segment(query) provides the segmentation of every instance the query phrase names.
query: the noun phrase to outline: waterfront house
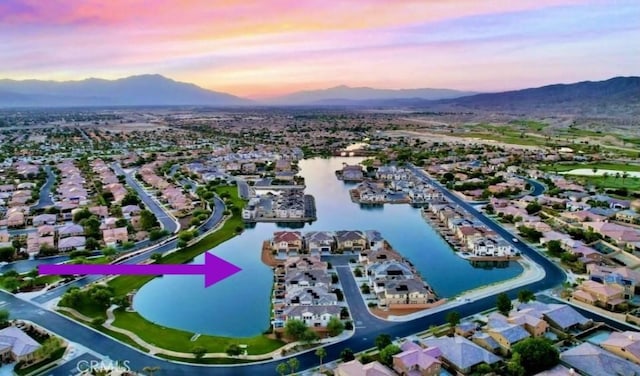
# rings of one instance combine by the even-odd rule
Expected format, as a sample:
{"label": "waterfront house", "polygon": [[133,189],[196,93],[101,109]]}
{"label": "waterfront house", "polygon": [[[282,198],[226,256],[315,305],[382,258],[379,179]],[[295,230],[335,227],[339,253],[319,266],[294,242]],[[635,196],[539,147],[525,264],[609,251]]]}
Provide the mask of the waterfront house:
{"label": "waterfront house", "polygon": [[424,348],[413,342],[410,341],[402,343],[401,348],[402,352],[393,356],[393,369],[401,375],[430,376],[436,376],[440,375],[441,369],[441,363],[438,359],[442,354],[438,348],[432,347],[428,348]]}
{"label": "waterfront house", "polygon": [[364,178],[364,173],[362,167],[359,165],[344,165],[342,169],[342,180],[349,182],[353,182],[362,181]]}
{"label": "waterfront house", "polygon": [[300,286],[305,287],[317,287],[315,286],[323,287],[327,289],[331,286],[331,279],[325,270],[308,270],[302,271],[298,270],[294,270],[287,273],[285,277],[285,286],[288,288]]}
{"label": "waterfront house", "polygon": [[341,307],[336,305],[318,306],[307,306],[297,305],[286,307],[283,311],[282,316],[285,322],[293,319],[302,321],[309,327],[326,327],[329,322],[333,318],[340,318]]}
{"label": "waterfront house", "polygon": [[298,231],[280,231],[274,233],[272,238],[271,245],[272,249],[279,252],[284,252],[288,254],[290,252],[301,252],[303,248],[303,239],[302,234]]}
{"label": "waterfront house", "polygon": [[388,280],[384,281],[384,289],[378,296],[380,305],[393,308],[393,306],[416,305],[424,305],[432,303],[436,301],[436,297],[432,290],[426,286],[422,280],[415,278],[408,278],[410,279],[398,280]]}
{"label": "waterfront house", "polygon": [[336,246],[336,243],[333,232],[321,231],[313,231],[311,232],[307,232],[304,237],[308,251],[312,255],[316,254],[319,255],[323,253],[331,253]]}
{"label": "waterfront house", "polygon": [[436,347],[441,351],[442,355],[440,359],[447,366],[457,372],[464,374],[472,373],[475,368],[482,364],[492,365],[501,362],[501,358],[486,350],[467,339],[459,336],[450,337],[430,338],[422,340],[422,344],[428,347]]}
{"label": "waterfront house", "polygon": [[368,248],[374,251],[377,251],[383,249],[384,245],[384,239],[379,231],[375,230],[366,230],[365,233],[368,243]]}
{"label": "waterfront house", "polygon": [[327,289],[319,286],[306,287],[300,286],[295,286],[288,289],[285,293],[285,304],[289,306],[298,305],[309,306],[314,305],[318,306],[333,305],[338,305],[336,294],[327,292]]}
{"label": "waterfront house", "polygon": [[337,231],[336,233],[337,249],[340,251],[352,251],[359,252],[367,248],[367,239],[365,235],[362,231],[352,230],[347,231]]}
{"label": "waterfront house", "polygon": [[600,343],[601,347],[610,352],[637,364],[640,364],[640,332],[628,331],[623,332],[612,332],[607,339]]}
{"label": "waterfront house", "polygon": [[0,358],[3,363],[14,362],[22,362],[27,363],[36,359],[37,351],[41,348],[40,344],[20,329],[14,326],[8,326],[0,331]]}
{"label": "waterfront house", "polygon": [[629,375],[640,375],[640,366],[628,361],[586,341],[580,345],[567,350],[560,354],[560,359],[562,363],[573,369],[579,374],[594,376]]}
{"label": "waterfront house", "polygon": [[472,250],[475,257],[476,256],[505,257],[512,256],[514,252],[511,246],[508,242],[501,238],[495,239],[497,238],[486,237],[488,238],[480,238],[473,242],[473,246]]}
{"label": "waterfront house", "polygon": [[335,376],[396,376],[396,374],[378,361],[374,361],[366,364],[362,364],[359,360],[355,359],[344,363],[340,363],[337,367],[335,371]]}
{"label": "waterfront house", "polygon": [[372,264],[367,267],[367,273],[370,277],[370,281],[381,279],[389,280],[394,279],[405,279],[413,276],[413,270],[406,264],[400,261],[394,260],[390,260]]}

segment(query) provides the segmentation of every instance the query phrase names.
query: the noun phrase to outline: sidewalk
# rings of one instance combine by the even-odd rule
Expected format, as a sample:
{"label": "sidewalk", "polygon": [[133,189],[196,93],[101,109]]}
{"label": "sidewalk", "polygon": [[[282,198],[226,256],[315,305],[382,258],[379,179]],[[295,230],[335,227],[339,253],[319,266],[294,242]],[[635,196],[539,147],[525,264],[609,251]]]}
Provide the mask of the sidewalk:
{"label": "sidewalk", "polygon": [[[155,355],[159,354],[185,358],[196,358],[193,353],[168,350],[150,344],[139,337],[134,333],[129,331],[112,325],[115,318],[113,312],[118,306],[111,306],[107,311],[107,319],[103,325],[107,329],[126,335],[139,345],[145,348],[149,349],[150,354]],[[235,357],[231,357],[225,353],[206,353],[202,358],[233,358],[251,360],[262,360],[277,359],[282,357],[282,351],[286,351],[293,348],[302,342],[291,342],[269,353],[253,355],[243,355]],[[340,336],[321,339],[315,343],[313,348],[303,351],[304,352],[313,350],[321,345],[331,343],[336,343],[350,338],[354,333],[354,331],[344,331]],[[78,313],[79,317],[84,319],[87,317]],[[75,310],[65,309],[71,312]]]}

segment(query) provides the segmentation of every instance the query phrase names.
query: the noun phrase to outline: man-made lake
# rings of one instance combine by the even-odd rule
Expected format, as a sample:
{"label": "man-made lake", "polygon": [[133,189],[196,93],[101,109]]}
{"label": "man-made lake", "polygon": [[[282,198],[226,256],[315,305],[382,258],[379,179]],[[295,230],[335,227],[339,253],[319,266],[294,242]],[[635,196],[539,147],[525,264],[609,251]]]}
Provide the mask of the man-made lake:
{"label": "man-made lake", "polygon": [[[272,272],[270,268],[261,263],[261,243],[271,237],[273,232],[284,229],[272,223],[258,223],[256,227],[248,229],[242,234],[215,248],[211,252],[241,267],[241,272],[217,284],[204,289],[202,276],[166,276],[155,279],[146,285],[136,294],[133,306],[142,316],[156,323],[197,333],[236,337],[254,336],[263,332],[269,327]],[[378,229],[390,244],[413,263],[424,278],[441,297],[450,297],[470,289],[515,277],[523,271],[518,263],[512,263],[505,269],[481,269],[472,267],[468,262],[456,256],[448,245],[422,218],[419,210],[407,205],[387,205],[383,208],[363,208],[350,201],[348,190],[354,187],[336,179],[334,171],[341,168],[343,162],[354,164],[362,158],[332,158],[300,161],[301,175],[306,178],[307,192],[315,196],[318,220],[311,225],[307,225],[299,231],[352,229],[357,230]],[[202,264],[204,256],[199,256],[193,262]]]}

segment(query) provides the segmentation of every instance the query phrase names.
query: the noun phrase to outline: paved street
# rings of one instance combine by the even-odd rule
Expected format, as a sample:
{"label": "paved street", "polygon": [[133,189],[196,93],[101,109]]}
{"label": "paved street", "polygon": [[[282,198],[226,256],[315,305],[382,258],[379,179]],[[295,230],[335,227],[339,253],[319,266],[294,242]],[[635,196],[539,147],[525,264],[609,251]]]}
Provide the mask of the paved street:
{"label": "paved street", "polygon": [[[347,267],[335,265],[357,326],[355,334],[348,340],[326,347],[327,352],[326,363],[336,359],[344,348],[350,348],[357,352],[371,347],[377,335],[385,333],[394,337],[404,337],[427,329],[432,325],[438,325],[443,323],[448,312],[455,309],[463,316],[468,316],[495,306],[495,294],[452,308],[446,309],[406,322],[395,322],[385,321],[371,316],[359,294],[358,287]],[[113,360],[130,360],[135,370],[151,365],[157,365],[161,368],[157,375],[201,375],[212,374],[211,367],[173,363],[162,360],[140,352],[66,318],[42,309],[30,302],[26,302],[2,292],[0,299],[6,301],[14,317],[29,319],[53,331],[63,333],[72,340],[90,348],[99,353],[108,354]],[[541,291],[558,285],[565,280],[565,275],[558,267],[522,242],[513,242],[511,234],[436,183],[436,188],[441,189],[448,198],[477,217],[487,226],[506,238],[521,252],[527,255],[545,269],[546,278],[523,287],[510,289],[507,293],[514,299],[520,289],[525,288],[534,291]],[[283,360],[281,359],[258,364],[214,366],[216,375],[242,375],[275,374],[275,365]],[[311,352],[296,355],[300,363],[300,370],[317,366],[319,359]],[[170,243],[127,261],[127,263],[139,262],[148,257],[150,253],[160,252]],[[221,216],[223,204],[216,200],[216,212]],[[216,220],[212,218],[206,225],[212,227]],[[421,172],[417,172],[424,180],[431,181]],[[82,279],[87,281],[98,276],[92,276]]]}
{"label": "paved street", "polygon": [[55,205],[54,204],[51,193],[51,190],[55,181],[55,175],[49,165],[45,165],[44,168],[47,174],[47,179],[45,183],[40,190],[38,203],[32,206],[32,209],[39,209],[51,206]]}
{"label": "paved street", "polygon": [[115,163],[111,165],[117,175],[124,175],[126,180],[127,185],[135,190],[140,198],[145,204],[154,214],[164,229],[171,233],[175,233],[178,229],[178,225],[174,219],[153,199],[135,179],[131,174],[131,172],[127,173],[123,170],[119,164]]}

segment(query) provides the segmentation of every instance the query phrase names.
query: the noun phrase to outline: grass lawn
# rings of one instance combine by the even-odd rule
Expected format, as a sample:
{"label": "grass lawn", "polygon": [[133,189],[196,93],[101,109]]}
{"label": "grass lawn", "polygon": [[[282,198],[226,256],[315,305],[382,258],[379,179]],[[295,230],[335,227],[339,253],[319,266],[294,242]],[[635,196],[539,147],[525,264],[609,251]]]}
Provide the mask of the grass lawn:
{"label": "grass lawn", "polygon": [[[95,318],[106,319],[106,311],[100,307],[96,306],[96,304],[90,300],[84,294],[77,307],[67,307],[73,309],[86,316],[91,318]],[[59,302],[59,306],[66,307],[60,303]]]}
{"label": "grass lawn", "polygon": [[69,261],[69,264],[106,264],[110,263],[111,259],[105,256],[99,256],[97,257],[90,257],[92,258],[80,257],[76,258]]}
{"label": "grass lawn", "polygon": [[546,171],[553,171],[564,172],[576,169],[591,169],[596,168],[599,170],[613,170],[635,172],[640,172],[640,165],[617,163],[599,162],[597,163],[560,163],[545,165],[541,165],[539,168]]}
{"label": "grass lawn", "polygon": [[[32,281],[34,286],[43,286],[54,283],[62,279],[59,275],[43,275],[37,277]],[[12,279],[15,277],[6,276],[2,275],[4,276],[0,276],[0,289],[7,291],[11,290],[4,284],[8,279]],[[32,282],[28,280],[22,279],[22,277],[18,277],[18,284],[19,288],[27,287]]]}
{"label": "grass lawn", "polygon": [[149,343],[165,349],[184,352],[190,352],[194,347],[199,346],[203,347],[209,352],[225,352],[227,347],[231,344],[243,344],[248,345],[247,350],[249,354],[261,354],[273,351],[281,347],[284,343],[278,340],[268,338],[262,335],[249,338],[233,338],[202,335],[192,342],[193,333],[176,329],[165,327],[151,323],[135,312],[128,312],[121,310],[115,310],[116,319],[113,325],[136,333],[139,337]]}
{"label": "grass lawn", "polygon": [[623,188],[627,188],[631,192],[636,191],[640,191],[640,178],[626,178],[623,182],[622,178],[617,178],[610,176],[606,178],[601,176],[595,176],[591,177],[583,176],[572,178],[574,180],[583,184],[591,184],[599,188],[610,188],[614,189]]}
{"label": "grass lawn", "polygon": [[[197,256],[236,236],[236,227],[243,227],[243,223],[240,213],[229,218],[220,229],[208,235],[200,241],[193,245],[172,253],[163,258],[159,263],[166,264],[181,264],[189,262]],[[154,278],[154,276],[118,276],[107,283],[113,288],[115,296],[123,296],[135,289],[139,289],[145,284]],[[226,186],[216,188],[218,194],[228,192],[231,196],[230,200],[236,206],[240,208],[244,207],[244,201],[238,197],[236,186]]]}
{"label": "grass lawn", "polygon": [[[18,369],[14,369],[15,374],[20,375],[26,375],[32,372],[44,367],[49,364],[54,362],[63,357],[66,347],[60,347],[60,348],[52,352],[50,356],[34,364],[27,367]],[[52,367],[47,367],[50,368]]]}
{"label": "grass lawn", "polygon": [[200,359],[175,357],[167,355],[161,354],[157,354],[157,356],[166,359],[174,361],[178,361],[190,363],[203,364],[243,364],[255,362],[255,361],[247,359],[229,358],[204,358]]}

